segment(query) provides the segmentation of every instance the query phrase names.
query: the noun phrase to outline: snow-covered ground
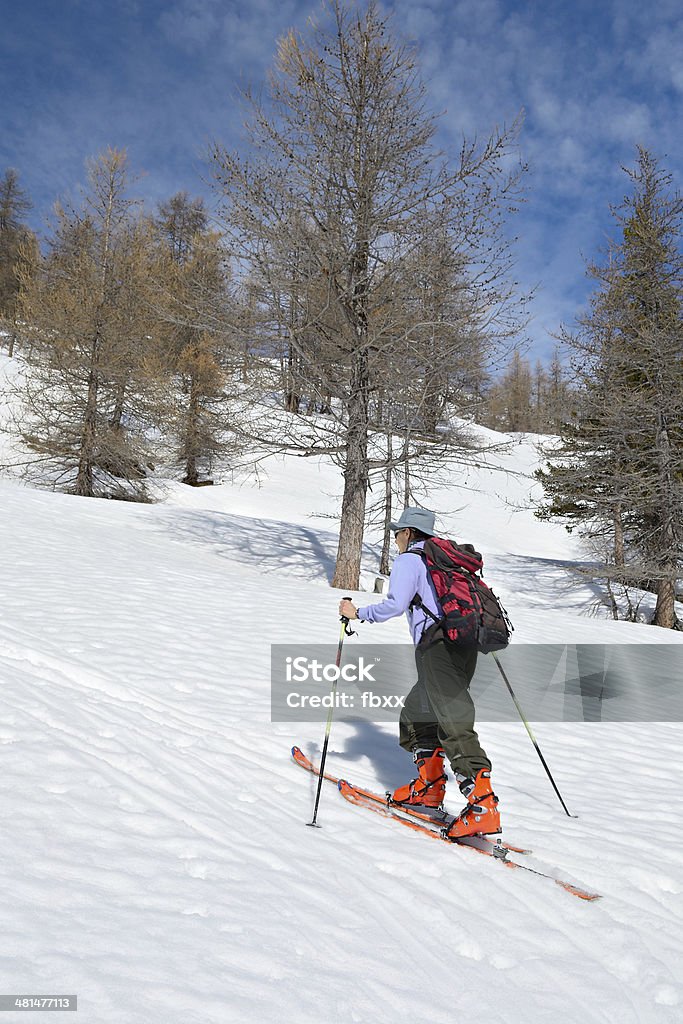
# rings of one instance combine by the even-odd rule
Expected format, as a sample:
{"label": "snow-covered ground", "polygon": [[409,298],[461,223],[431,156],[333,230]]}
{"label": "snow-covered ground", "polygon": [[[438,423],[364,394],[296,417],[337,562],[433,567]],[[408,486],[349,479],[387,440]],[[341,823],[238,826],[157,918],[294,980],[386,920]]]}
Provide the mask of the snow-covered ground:
{"label": "snow-covered ground", "polygon": [[[538,861],[603,894],[603,900],[585,904],[539,877],[507,871],[488,859],[425,838],[346,804],[331,786],[323,791],[318,830],[308,829],[315,781],[289,761],[293,742],[315,756],[322,740],[323,723],[273,723],[270,719],[270,644],[295,641],[336,643],[338,593],[328,586],[336,548],[334,513],[341,484],[338,470],[322,462],[270,459],[260,488],[243,481],[194,490],[169,482],[164,502],[145,506],[79,499],[0,480],[2,601],[0,605],[0,806],[4,823],[0,876],[3,892],[1,993],[77,993],[82,1024],[320,1024],[380,1024],[495,1020],[501,1024],[678,1024],[682,1019],[682,724],[537,723],[534,729],[575,820],[564,815],[521,722],[480,724],[481,739],[492,758],[507,838],[531,847]],[[538,457],[531,439],[519,438],[500,471],[453,468],[451,483],[431,496],[444,531],[476,543],[516,625],[515,642],[681,643],[683,635],[607,620],[592,588],[568,577],[566,567],[582,557],[574,537],[515,508],[528,494]],[[334,723],[328,768],[381,791],[411,777],[411,761],[397,746],[395,724]],[[396,620],[381,627],[361,627],[361,641],[408,642],[406,623]],[[371,580],[376,566],[369,552],[364,578]]]}

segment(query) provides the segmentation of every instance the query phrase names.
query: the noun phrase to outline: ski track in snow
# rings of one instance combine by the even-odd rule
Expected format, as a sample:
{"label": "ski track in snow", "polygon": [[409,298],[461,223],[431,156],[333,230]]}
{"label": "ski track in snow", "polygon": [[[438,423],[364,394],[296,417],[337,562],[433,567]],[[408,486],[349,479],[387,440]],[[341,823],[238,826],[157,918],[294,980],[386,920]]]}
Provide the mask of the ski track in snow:
{"label": "ski track in snow", "polygon": [[[412,1024],[416,1020],[494,1019],[501,1024],[678,1024],[683,1018],[681,915],[683,885],[681,724],[537,723],[535,731],[575,820],[565,817],[520,722],[481,724],[479,733],[492,758],[507,838],[531,847],[536,861],[604,895],[598,903],[584,904],[543,879],[504,869],[485,857],[437,843],[347,804],[326,783],[316,831],[308,828],[317,781],[289,762],[292,742],[318,757],[324,723],[280,724],[270,722],[269,644],[297,639],[321,643],[336,640],[338,595],[326,585],[336,538],[307,519],[313,482],[321,474],[320,494],[333,491],[333,473],[302,466],[302,488],[293,487],[293,459],[286,473],[274,462],[271,489],[215,488],[211,495],[170,486],[167,503],[148,507],[86,501],[0,482],[4,537],[0,558],[5,598],[0,609],[0,795],[4,824],[0,877],[3,885],[2,992],[78,992],[81,1024],[220,1024],[231,1022]],[[566,539],[547,525],[520,519],[518,552],[507,552],[508,511],[500,510],[496,535],[493,500],[472,497],[464,535],[476,538],[477,501],[484,506],[493,549],[490,577],[508,600],[519,637],[559,640],[654,642],[653,631],[590,617],[590,588],[569,588],[562,565],[573,558]],[[329,770],[380,791],[409,777],[412,765],[395,744],[396,726],[335,723],[329,750]],[[406,641],[405,624],[394,621],[371,636],[375,642]]]}

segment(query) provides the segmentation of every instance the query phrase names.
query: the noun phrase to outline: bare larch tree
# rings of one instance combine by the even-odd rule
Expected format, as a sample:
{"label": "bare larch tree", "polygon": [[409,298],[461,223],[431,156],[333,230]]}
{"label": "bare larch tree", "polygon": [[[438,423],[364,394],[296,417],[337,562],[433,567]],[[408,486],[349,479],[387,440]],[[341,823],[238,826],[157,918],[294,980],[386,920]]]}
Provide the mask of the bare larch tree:
{"label": "bare larch tree", "polygon": [[[253,281],[263,283],[263,292],[295,299],[298,315],[288,318],[288,341],[298,359],[296,371],[321,388],[337,418],[333,440],[326,432],[318,449],[340,452],[344,482],[339,543],[333,586],[354,589],[358,584],[369,474],[368,444],[376,363],[387,345],[397,346],[395,323],[403,320],[401,285],[405,267],[439,222],[439,245],[448,237],[489,320],[502,323],[509,296],[501,286],[508,252],[499,226],[504,207],[517,201],[518,166],[511,173],[506,162],[518,127],[496,131],[482,143],[465,142],[454,161],[440,155],[433,144],[438,121],[428,110],[413,48],[396,40],[374,1],[363,7],[327,0],[321,22],[312,24],[306,38],[292,31],[282,38],[265,99],[249,93],[251,158],[242,158],[217,145],[213,152],[213,175],[224,200],[225,231]],[[304,276],[293,293],[291,270],[294,252]],[[416,348],[410,331],[402,332],[406,353]]]}

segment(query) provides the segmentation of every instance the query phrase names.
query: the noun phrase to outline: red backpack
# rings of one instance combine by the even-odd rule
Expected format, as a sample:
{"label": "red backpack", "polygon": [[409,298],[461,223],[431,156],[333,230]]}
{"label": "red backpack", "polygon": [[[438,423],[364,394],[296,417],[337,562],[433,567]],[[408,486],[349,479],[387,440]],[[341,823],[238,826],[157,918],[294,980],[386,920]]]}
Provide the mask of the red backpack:
{"label": "red backpack", "polygon": [[452,541],[438,538],[431,538],[425,541],[423,548],[412,551],[423,558],[439,601],[442,617],[437,618],[423,605],[419,595],[415,595],[411,607],[419,607],[435,621],[424,636],[426,643],[442,635],[461,645],[476,646],[483,654],[507,648],[513,627],[505,610],[481,576],[483,561],[481,554],[470,544],[459,545]]}

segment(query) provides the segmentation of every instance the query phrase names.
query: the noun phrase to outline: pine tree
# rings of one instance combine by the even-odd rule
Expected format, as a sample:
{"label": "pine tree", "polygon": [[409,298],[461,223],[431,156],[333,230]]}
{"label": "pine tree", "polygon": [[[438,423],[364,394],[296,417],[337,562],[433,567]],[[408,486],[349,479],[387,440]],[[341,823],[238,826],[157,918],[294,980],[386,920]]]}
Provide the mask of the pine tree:
{"label": "pine tree", "polygon": [[5,232],[17,231],[24,226],[23,219],[25,214],[31,210],[32,204],[27,194],[19,185],[19,175],[15,169],[9,168],[0,182],[0,233]]}
{"label": "pine tree", "polygon": [[580,320],[578,331],[565,337],[574,352],[576,369],[581,385],[576,422],[562,430],[562,445],[554,452],[549,471],[538,473],[550,501],[539,515],[560,516],[578,525],[584,535],[609,542],[613,552],[600,571],[611,580],[653,587],[658,595],[653,623],[668,628],[677,627],[674,602],[683,546],[683,281],[680,243],[683,200],[671,188],[671,176],[660,170],[656,160],[641,147],[635,169],[627,172],[633,190],[613,212],[621,235],[611,246],[605,263],[588,268],[598,285],[589,314]]}
{"label": "pine tree", "polygon": [[17,331],[17,309],[21,282],[35,265],[38,255],[38,244],[35,235],[24,223],[24,216],[32,209],[32,204],[26,192],[20,187],[18,172],[9,168],[0,182],[0,324],[6,326],[9,334],[9,355],[13,355]]}

